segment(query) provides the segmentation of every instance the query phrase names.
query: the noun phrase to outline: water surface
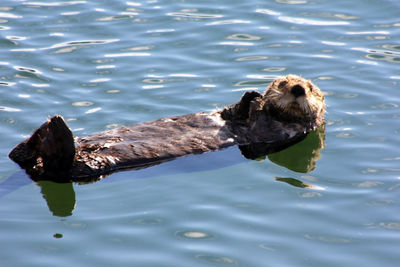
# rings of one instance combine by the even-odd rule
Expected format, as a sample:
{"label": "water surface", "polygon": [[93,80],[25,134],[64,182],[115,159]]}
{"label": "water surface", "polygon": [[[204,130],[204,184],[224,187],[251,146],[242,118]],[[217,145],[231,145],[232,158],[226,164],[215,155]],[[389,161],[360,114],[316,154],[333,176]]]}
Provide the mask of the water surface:
{"label": "water surface", "polygon": [[[0,245],[0,264],[6,266],[194,266],[396,266],[400,259],[397,249],[400,243],[400,163],[399,85],[400,79],[400,25],[398,1],[327,1],[323,0],[227,1],[150,1],[2,1],[0,5],[0,154]],[[49,182],[33,183],[7,156],[10,150],[51,115],[62,114],[76,135],[81,136],[94,132],[162,117],[217,109],[237,101],[245,90],[262,90],[276,77],[289,73],[298,74],[310,79],[325,92],[327,107],[324,148],[315,154],[316,164],[311,168],[296,168],[289,159],[304,159],[300,152],[310,146],[307,140],[278,154],[254,161],[245,159],[236,147],[213,153],[186,157],[148,169],[116,173],[99,182],[91,184],[57,184]]]}

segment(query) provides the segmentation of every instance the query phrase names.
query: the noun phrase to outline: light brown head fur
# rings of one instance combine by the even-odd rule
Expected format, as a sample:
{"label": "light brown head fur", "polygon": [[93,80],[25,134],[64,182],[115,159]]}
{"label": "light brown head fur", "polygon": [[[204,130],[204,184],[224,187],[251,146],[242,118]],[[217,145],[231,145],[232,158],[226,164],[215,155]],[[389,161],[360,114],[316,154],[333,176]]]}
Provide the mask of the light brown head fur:
{"label": "light brown head fur", "polygon": [[314,128],[323,124],[324,117],[325,105],[323,95],[319,88],[310,81],[298,76],[292,74],[278,78],[271,83],[264,94],[263,99],[265,103],[264,108],[267,112],[282,119],[287,121],[300,123]]}

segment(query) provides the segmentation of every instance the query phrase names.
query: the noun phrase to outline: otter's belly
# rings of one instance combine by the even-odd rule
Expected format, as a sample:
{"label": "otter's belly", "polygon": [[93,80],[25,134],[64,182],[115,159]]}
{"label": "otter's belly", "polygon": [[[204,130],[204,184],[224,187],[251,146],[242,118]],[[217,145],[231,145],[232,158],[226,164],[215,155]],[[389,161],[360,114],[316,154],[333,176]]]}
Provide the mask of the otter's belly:
{"label": "otter's belly", "polygon": [[138,168],[150,166],[167,160],[186,155],[212,151],[236,144],[234,134],[230,131],[224,120],[222,120],[219,113],[196,113],[180,116],[160,119],[154,121],[141,123],[130,126],[93,134],[88,136],[76,139],[76,152],[75,161],[72,172],[74,177],[98,175],[125,168]]}

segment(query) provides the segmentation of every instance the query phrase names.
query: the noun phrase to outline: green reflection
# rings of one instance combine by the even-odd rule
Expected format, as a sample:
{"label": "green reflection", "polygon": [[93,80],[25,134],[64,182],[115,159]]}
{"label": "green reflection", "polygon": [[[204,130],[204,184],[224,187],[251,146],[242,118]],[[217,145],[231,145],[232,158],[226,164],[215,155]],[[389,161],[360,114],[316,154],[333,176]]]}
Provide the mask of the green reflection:
{"label": "green reflection", "polygon": [[294,186],[296,187],[305,188],[314,188],[314,186],[312,185],[307,184],[299,180],[292,178],[286,178],[276,177],[275,179],[278,181],[284,182]]}
{"label": "green reflection", "polygon": [[76,202],[75,198],[75,194],[72,183],[57,183],[49,181],[40,181],[36,183],[41,187],[41,192],[43,196],[47,203],[49,209],[54,216],[64,217],[72,215],[72,211],[74,210]]}
{"label": "green reflection", "polygon": [[316,162],[320,156],[320,150],[324,147],[325,131],[325,127],[321,127],[309,133],[304,140],[281,151],[268,155],[269,160],[274,163],[280,165],[289,169],[293,171],[303,173],[307,173],[315,169],[316,166]]}
{"label": "green reflection", "polygon": [[56,233],[52,236],[57,239],[64,237],[63,236],[63,235],[59,233]]}

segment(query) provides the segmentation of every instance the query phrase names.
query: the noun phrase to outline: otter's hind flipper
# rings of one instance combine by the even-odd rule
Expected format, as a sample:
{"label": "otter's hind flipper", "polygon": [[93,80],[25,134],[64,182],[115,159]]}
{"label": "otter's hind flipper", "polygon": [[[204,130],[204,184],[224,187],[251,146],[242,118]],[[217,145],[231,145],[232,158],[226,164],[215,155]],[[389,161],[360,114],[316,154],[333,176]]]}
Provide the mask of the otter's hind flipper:
{"label": "otter's hind flipper", "polygon": [[62,116],[56,115],[44,123],[33,133],[31,137],[22,142],[18,145],[10,152],[9,157],[30,173],[41,174],[45,173],[50,174],[64,174],[69,171],[74,161],[75,153],[75,147],[73,135],[71,131],[66,124]]}

